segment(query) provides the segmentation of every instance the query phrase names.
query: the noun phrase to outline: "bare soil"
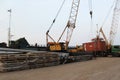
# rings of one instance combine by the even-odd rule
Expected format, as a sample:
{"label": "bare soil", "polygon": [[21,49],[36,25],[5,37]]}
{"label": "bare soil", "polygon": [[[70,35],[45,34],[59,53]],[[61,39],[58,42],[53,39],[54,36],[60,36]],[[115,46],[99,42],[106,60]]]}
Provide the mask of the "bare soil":
{"label": "bare soil", "polygon": [[10,72],[4,73],[0,73],[0,80],[120,80],[120,58],[116,58],[110,57],[112,58],[108,57],[110,58],[96,58],[98,59],[88,61],[80,62],[73,63],[61,65],[50,67],[41,68],[37,69],[26,70],[20,71]]}

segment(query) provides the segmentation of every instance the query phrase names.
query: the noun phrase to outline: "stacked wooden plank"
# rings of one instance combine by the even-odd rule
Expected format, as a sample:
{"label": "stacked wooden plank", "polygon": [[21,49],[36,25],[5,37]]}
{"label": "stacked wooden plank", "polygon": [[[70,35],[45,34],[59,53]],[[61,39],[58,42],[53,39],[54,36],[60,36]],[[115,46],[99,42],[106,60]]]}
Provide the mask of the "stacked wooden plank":
{"label": "stacked wooden plank", "polygon": [[54,66],[59,64],[59,56],[57,54],[47,53],[28,53],[24,54],[1,54],[0,57],[0,71],[2,72],[13,71],[27,69],[39,68],[41,67]]}

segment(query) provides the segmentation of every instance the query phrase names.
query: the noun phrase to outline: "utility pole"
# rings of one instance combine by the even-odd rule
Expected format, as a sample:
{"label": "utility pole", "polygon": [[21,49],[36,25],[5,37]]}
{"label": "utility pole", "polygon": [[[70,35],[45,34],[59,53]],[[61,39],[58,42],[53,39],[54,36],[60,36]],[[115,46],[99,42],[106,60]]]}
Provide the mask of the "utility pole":
{"label": "utility pole", "polygon": [[9,14],[9,22],[8,35],[8,47],[10,47],[11,39],[11,14],[12,10],[10,9],[8,10]]}

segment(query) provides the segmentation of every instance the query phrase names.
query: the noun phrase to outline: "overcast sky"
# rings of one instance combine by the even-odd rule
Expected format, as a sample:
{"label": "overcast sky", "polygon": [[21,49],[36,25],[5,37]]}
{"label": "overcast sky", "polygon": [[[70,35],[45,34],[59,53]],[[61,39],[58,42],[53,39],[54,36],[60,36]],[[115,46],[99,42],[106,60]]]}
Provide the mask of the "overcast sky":
{"label": "overcast sky", "polygon": [[[52,21],[56,15],[57,12],[63,0],[0,0],[0,42],[7,42],[8,36],[9,17],[9,12],[8,14],[7,10],[12,9],[12,13],[11,30],[12,35],[14,35],[11,40],[15,40],[19,38],[24,37],[27,39],[30,44],[36,44],[34,43],[42,44],[42,45],[46,44],[46,32],[52,22]],[[71,39],[70,44],[74,46],[78,44],[78,45],[91,40],[91,35],[92,35],[93,38],[96,34],[97,29],[96,24],[98,24],[98,28],[102,25],[105,18],[108,13],[109,10],[112,5],[114,0],[92,0],[93,16],[93,24],[92,28],[91,27],[90,25],[91,23],[89,12],[89,7],[88,0],[80,0],[80,6],[76,24],[76,28],[75,28]],[[56,41],[58,39],[66,24],[67,23],[70,11],[72,0],[66,0],[61,12],[58,17],[55,24],[54,25],[50,32],[50,35],[54,37]],[[103,28],[104,31],[107,36],[108,37],[111,25],[111,23],[113,11],[112,10],[108,19]],[[115,44],[120,44],[120,41],[118,37],[117,38],[115,41]],[[61,39],[64,41],[65,41],[65,36]],[[92,31],[92,33],[91,33],[91,29],[93,30]],[[117,36],[119,36],[118,33]]]}

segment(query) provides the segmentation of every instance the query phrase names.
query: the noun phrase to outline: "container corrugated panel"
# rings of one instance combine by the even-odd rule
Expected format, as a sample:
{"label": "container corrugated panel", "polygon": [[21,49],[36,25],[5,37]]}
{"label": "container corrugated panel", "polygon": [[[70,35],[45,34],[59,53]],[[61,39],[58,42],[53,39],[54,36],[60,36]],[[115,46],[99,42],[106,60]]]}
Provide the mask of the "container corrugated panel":
{"label": "container corrugated panel", "polygon": [[105,41],[98,41],[94,42],[90,42],[82,44],[84,45],[84,50],[88,52],[101,51],[105,51],[106,50],[106,46]]}

